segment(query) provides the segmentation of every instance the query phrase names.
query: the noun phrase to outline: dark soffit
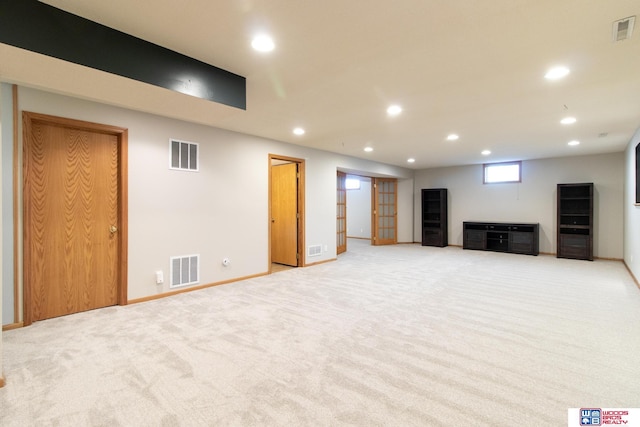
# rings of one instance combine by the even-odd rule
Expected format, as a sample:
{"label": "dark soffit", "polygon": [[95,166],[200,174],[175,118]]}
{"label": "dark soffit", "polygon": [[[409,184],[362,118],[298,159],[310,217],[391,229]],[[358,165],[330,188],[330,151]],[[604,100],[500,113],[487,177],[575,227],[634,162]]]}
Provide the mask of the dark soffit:
{"label": "dark soffit", "polygon": [[0,42],[17,47],[89,67],[237,108],[246,109],[246,79],[240,76],[122,32],[34,0],[0,0]]}

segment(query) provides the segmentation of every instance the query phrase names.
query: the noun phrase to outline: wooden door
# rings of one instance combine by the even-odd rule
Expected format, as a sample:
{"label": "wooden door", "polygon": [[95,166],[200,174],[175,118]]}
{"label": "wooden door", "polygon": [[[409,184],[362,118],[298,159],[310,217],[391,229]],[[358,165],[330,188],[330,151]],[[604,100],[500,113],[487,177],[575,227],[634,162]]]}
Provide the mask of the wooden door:
{"label": "wooden door", "polygon": [[347,248],[346,216],[346,198],[347,194],[346,187],[346,174],[342,172],[337,172],[337,225],[336,223],[337,231],[337,254],[346,252]]}
{"label": "wooden door", "polygon": [[298,163],[287,163],[278,165],[272,165],[271,170],[271,262],[293,266],[298,266],[298,225],[299,221],[298,200]]}
{"label": "wooden door", "polygon": [[397,180],[388,178],[373,178],[372,183],[373,189],[372,206],[373,245],[388,245],[397,243]]}
{"label": "wooden door", "polygon": [[24,112],[24,255],[25,323],[113,305],[126,303],[126,260],[123,256],[124,241],[123,198],[121,162],[125,155],[126,129],[112,127]]}

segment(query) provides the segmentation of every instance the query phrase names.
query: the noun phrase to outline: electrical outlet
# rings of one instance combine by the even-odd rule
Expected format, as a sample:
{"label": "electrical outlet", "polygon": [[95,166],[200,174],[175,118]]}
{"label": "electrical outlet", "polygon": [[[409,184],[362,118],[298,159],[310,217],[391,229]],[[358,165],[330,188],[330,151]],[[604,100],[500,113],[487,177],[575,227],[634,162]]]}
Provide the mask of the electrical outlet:
{"label": "electrical outlet", "polygon": [[163,271],[156,271],[156,284],[164,284]]}

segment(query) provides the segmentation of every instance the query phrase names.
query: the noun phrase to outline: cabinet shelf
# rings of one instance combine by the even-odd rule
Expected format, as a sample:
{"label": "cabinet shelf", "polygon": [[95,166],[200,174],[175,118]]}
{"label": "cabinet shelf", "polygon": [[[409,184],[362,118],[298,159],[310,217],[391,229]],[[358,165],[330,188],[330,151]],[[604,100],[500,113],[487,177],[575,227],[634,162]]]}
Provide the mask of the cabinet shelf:
{"label": "cabinet shelf", "polygon": [[422,199],[422,246],[434,246],[443,247],[448,245],[447,201],[447,189],[440,188],[438,189],[422,189],[421,193]]}

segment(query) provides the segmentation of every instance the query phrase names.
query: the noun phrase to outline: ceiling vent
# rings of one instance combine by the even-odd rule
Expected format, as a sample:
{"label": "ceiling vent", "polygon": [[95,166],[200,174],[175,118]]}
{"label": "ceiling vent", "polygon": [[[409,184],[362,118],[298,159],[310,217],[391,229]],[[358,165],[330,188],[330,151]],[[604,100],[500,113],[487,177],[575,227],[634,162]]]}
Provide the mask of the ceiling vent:
{"label": "ceiling vent", "polygon": [[613,22],[613,32],[612,37],[614,42],[616,42],[631,38],[633,30],[635,20],[635,16],[630,17],[626,18]]}

